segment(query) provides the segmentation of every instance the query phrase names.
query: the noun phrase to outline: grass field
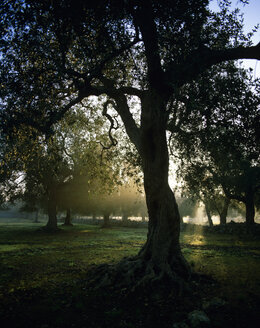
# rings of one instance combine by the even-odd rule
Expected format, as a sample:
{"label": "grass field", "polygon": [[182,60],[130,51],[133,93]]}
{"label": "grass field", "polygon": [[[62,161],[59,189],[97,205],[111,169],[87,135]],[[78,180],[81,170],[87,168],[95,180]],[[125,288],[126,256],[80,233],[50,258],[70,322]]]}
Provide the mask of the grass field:
{"label": "grass field", "polygon": [[[88,269],[96,264],[117,262],[123,257],[136,254],[145,241],[147,232],[145,228],[129,228],[115,227],[103,229],[95,225],[78,224],[68,228],[62,227],[61,231],[55,234],[49,234],[37,231],[42,224],[22,223],[0,223],[0,314],[6,326],[14,323],[18,327],[69,327],[74,325],[67,322],[75,322],[65,316],[66,307],[75,309],[81,313],[86,305],[81,299],[82,292]],[[247,321],[246,317],[251,315],[251,308],[254,317],[260,293],[260,240],[251,236],[240,236],[208,233],[204,236],[198,227],[196,233],[187,231],[181,234],[181,243],[183,253],[196,272],[212,276],[216,282],[212,284],[211,297],[218,297],[225,300],[228,304],[232,304],[232,311],[246,311],[245,315],[235,320],[237,327],[243,327]],[[113,310],[109,311],[103,326],[118,327],[135,327],[134,323],[122,321],[122,314],[118,314],[121,324],[115,325]],[[50,319],[46,320],[46,312],[52,313]],[[75,327],[81,327],[78,322]]]}

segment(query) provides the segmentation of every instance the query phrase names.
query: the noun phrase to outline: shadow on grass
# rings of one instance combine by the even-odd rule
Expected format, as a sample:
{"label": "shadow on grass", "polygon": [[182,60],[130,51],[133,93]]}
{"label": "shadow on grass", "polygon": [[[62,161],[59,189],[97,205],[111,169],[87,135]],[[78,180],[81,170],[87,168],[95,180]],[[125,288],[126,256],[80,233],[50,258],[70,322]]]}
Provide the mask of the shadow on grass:
{"label": "shadow on grass", "polygon": [[259,293],[259,240],[251,240],[234,236],[219,234],[184,233],[181,238],[184,255],[193,265],[195,271],[213,276],[215,281],[205,279],[194,281],[189,295],[162,297],[152,290],[145,290],[130,294],[125,290],[102,289],[94,290],[88,287],[88,271],[91,266],[119,261],[122,257],[136,254],[146,239],[146,229],[123,228],[117,227],[103,229],[98,226],[84,225],[76,225],[72,227],[62,227],[62,232],[49,234],[36,232],[39,224],[26,226],[0,226],[0,309],[1,327],[39,328],[58,327],[110,327],[114,328],[145,327],[172,328],[174,323],[187,320],[187,314],[191,311],[203,308],[203,304],[216,297],[223,299],[226,305],[209,309],[207,313],[211,320],[211,327],[257,327],[254,323],[258,319]]}

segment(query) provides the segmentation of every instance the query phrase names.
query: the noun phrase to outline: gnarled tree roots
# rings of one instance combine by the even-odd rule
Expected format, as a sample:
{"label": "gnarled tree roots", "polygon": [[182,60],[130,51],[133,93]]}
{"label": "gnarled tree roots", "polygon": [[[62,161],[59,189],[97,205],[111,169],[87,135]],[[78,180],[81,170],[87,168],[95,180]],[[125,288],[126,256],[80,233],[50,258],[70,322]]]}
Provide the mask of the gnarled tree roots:
{"label": "gnarled tree roots", "polygon": [[188,284],[191,272],[189,267],[182,257],[176,258],[174,269],[168,262],[157,264],[152,259],[146,260],[141,256],[139,255],[135,257],[122,259],[118,264],[103,264],[93,268],[89,271],[88,278],[88,285],[92,288],[96,289],[105,288],[109,288],[121,290],[125,290],[125,294],[141,291],[139,292],[159,291],[160,295],[173,294],[176,296],[181,296],[185,291],[189,290]]}

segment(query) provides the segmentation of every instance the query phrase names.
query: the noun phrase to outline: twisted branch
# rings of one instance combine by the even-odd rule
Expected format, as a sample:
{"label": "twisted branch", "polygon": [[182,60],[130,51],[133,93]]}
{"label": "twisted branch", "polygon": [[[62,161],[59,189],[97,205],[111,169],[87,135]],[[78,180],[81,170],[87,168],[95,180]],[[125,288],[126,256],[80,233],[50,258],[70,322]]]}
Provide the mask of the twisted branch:
{"label": "twisted branch", "polygon": [[[118,143],[118,142],[112,135],[112,130],[117,130],[119,125],[118,126],[118,122],[115,117],[113,117],[109,114],[107,112],[108,106],[111,105],[116,108],[116,103],[112,100],[108,100],[104,103],[103,108],[102,115],[106,117],[109,121],[110,123],[110,127],[108,132],[109,138],[111,142],[108,146],[103,145],[100,141],[101,146],[102,144],[103,149],[109,149],[112,147],[117,145]],[[116,121],[116,125],[114,124]]]}

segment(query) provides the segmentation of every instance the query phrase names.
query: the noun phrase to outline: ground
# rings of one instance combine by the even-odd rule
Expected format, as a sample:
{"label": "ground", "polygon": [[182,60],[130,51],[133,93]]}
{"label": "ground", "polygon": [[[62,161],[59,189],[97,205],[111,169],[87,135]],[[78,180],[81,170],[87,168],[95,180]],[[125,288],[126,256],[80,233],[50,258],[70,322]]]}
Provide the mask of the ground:
{"label": "ground", "polygon": [[96,225],[76,224],[72,227],[61,227],[61,231],[53,235],[38,231],[40,224],[21,222],[19,223],[0,223],[0,313],[1,327],[31,327],[35,328],[62,327],[118,327],[122,328],[155,327],[166,328],[190,326],[189,313],[195,310],[202,311],[210,320],[209,327],[257,327],[260,296],[260,238],[254,235],[246,235],[206,232],[201,227],[187,228],[181,234],[182,251],[196,273],[203,274],[198,277],[194,275],[191,285],[191,294],[169,295],[166,298],[149,290],[132,293],[128,290],[118,290],[108,289],[96,290],[89,287],[88,273],[95,265],[118,262],[122,257],[135,255],[145,241],[147,232],[145,227],[124,228],[115,226],[104,229]]}

